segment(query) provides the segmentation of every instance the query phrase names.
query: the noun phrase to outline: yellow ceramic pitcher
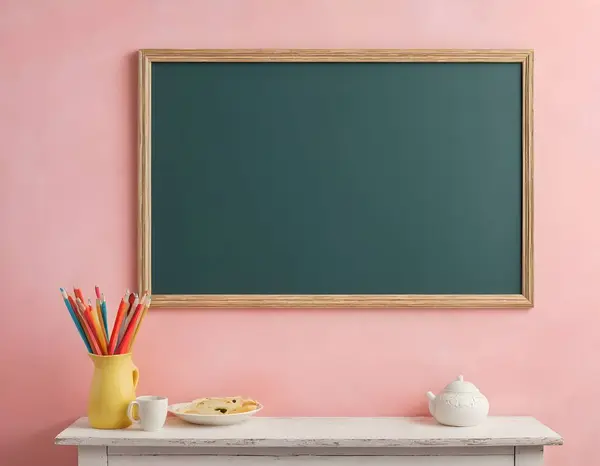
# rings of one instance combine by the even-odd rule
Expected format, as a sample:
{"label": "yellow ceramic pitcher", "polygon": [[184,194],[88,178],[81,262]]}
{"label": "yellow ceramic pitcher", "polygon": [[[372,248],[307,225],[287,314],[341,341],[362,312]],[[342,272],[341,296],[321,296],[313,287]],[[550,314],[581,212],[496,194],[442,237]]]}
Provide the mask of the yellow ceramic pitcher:
{"label": "yellow ceramic pitcher", "polygon": [[119,429],[128,427],[132,424],[127,415],[128,404],[136,398],[135,390],[139,379],[139,372],[132,361],[131,353],[126,354],[101,356],[103,355],[88,354],[94,363],[94,369],[88,405],[88,419],[91,427],[101,429]]}

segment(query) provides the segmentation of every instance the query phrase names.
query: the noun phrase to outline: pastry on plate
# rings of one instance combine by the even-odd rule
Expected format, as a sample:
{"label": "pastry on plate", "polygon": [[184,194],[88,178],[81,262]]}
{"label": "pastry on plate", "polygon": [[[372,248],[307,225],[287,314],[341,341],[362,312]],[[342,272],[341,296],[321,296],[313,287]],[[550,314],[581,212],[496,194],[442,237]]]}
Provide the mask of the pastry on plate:
{"label": "pastry on plate", "polygon": [[236,396],[234,397],[218,397],[200,398],[191,402],[186,409],[182,410],[182,413],[187,414],[212,415],[222,415],[242,413],[256,410],[258,407],[258,402],[254,400],[241,397],[242,396]]}

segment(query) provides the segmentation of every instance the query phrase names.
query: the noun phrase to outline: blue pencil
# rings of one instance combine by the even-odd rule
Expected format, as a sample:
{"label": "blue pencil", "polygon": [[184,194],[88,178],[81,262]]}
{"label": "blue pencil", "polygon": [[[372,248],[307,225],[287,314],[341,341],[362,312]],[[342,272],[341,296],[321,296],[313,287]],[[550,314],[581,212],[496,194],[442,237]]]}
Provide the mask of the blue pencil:
{"label": "blue pencil", "polygon": [[61,294],[64,300],[66,306],[70,314],[72,319],[76,326],[80,334],[80,335],[84,342],[89,353],[93,353],[93,352],[82,328],[76,315],[74,310],[72,308],[65,290],[62,288],[60,288]]}
{"label": "blue pencil", "polygon": [[101,309],[103,320],[104,325],[105,333],[108,339],[110,339],[110,335],[108,331],[107,316],[106,302],[103,294],[102,293]]}

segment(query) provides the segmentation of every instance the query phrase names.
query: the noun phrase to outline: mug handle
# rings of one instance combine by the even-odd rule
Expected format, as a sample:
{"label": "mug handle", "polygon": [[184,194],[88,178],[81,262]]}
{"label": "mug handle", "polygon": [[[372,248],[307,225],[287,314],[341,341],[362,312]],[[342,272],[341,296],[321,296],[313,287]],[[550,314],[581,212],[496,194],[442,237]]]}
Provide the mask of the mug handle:
{"label": "mug handle", "polygon": [[138,368],[134,365],[133,364],[133,369],[132,373],[133,379],[133,387],[134,389],[137,388],[138,383],[139,379],[139,372]]}
{"label": "mug handle", "polygon": [[136,404],[138,407],[138,415],[139,413],[139,402],[135,400],[134,400],[129,403],[127,410],[127,416],[132,423],[139,423],[140,421],[139,419],[135,419],[133,416],[133,408]]}

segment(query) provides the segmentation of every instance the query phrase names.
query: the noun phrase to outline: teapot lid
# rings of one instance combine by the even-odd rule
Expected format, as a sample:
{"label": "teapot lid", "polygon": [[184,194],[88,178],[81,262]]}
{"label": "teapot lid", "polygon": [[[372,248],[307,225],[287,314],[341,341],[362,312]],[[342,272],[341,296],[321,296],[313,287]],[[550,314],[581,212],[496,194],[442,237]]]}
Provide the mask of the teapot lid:
{"label": "teapot lid", "polygon": [[450,383],[445,387],[444,391],[455,392],[479,392],[479,390],[473,383],[464,381],[463,375],[459,375],[456,380]]}

